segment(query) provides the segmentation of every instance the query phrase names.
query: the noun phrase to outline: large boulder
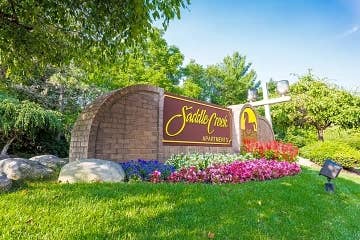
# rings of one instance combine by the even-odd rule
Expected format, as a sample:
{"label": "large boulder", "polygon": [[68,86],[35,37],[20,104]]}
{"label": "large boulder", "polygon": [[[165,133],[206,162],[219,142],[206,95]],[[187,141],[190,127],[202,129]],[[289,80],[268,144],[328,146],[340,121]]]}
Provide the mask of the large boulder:
{"label": "large boulder", "polygon": [[51,177],[54,173],[54,171],[50,168],[36,161],[32,161],[27,159],[19,158],[7,158],[9,159],[0,160],[0,172],[4,172],[6,174],[9,179],[16,180],[26,180],[43,179]]}
{"label": "large boulder", "polygon": [[9,158],[9,155],[1,154],[0,155],[0,160],[6,159]]}
{"label": "large boulder", "polygon": [[10,189],[12,186],[12,180],[8,178],[6,174],[2,172],[0,172],[0,193],[3,192],[10,190]]}
{"label": "large boulder", "polygon": [[87,182],[120,182],[124,181],[125,177],[125,173],[120,164],[112,161],[103,160],[97,159],[82,159],[80,160],[74,161],[67,164],[61,169],[58,181],[64,183]]}
{"label": "large boulder", "polygon": [[62,168],[64,165],[68,163],[68,160],[62,159],[56,156],[52,155],[39,155],[41,156],[36,156],[29,159],[29,160],[34,161],[36,161],[54,170],[58,170]]}

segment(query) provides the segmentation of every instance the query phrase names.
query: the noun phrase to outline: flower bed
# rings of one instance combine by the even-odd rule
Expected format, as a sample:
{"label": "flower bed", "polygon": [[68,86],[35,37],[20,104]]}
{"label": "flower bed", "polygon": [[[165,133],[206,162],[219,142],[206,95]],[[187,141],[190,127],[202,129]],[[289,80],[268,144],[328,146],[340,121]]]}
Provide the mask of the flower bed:
{"label": "flower bed", "polygon": [[279,178],[287,176],[295,175],[301,172],[301,168],[295,163],[285,162],[281,162],[273,160],[259,159],[260,160],[242,161],[238,161],[228,164],[215,164],[203,170],[193,166],[176,171],[170,174],[167,178],[163,178],[161,171],[155,171],[151,174],[150,181],[155,183],[160,182],[164,179],[169,182],[207,183],[238,183],[250,181],[261,181]]}
{"label": "flower bed", "polygon": [[187,154],[175,154],[171,156],[169,160],[166,161],[166,163],[172,165],[177,169],[187,168],[192,167],[203,170],[215,164],[227,164],[231,163],[235,161],[243,161],[247,160],[254,159],[253,155],[249,153],[245,154],[215,153],[191,153]]}
{"label": "flower bed", "polygon": [[126,162],[120,163],[125,172],[127,181],[128,180],[140,180],[147,181],[151,180],[152,176],[153,173],[157,171],[161,173],[161,176],[159,176],[159,180],[165,180],[171,173],[175,171],[175,167],[171,165],[167,164],[165,164],[156,160],[144,160],[138,159],[140,160],[133,160]]}
{"label": "flower bed", "polygon": [[254,154],[252,155],[256,158],[265,158],[269,160],[277,160],[284,161],[293,162],[295,161],[299,151],[298,147],[290,143],[284,143],[277,141],[264,142],[252,141],[245,141],[244,146],[244,150],[249,153]]}

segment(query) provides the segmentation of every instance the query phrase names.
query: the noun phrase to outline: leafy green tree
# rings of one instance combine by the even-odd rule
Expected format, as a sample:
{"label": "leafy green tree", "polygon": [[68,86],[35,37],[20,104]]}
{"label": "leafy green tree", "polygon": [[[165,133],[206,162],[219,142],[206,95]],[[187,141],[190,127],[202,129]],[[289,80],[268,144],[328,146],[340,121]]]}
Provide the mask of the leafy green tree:
{"label": "leafy green tree", "polygon": [[251,63],[246,63],[246,57],[241,55],[237,51],[231,56],[226,56],[221,63],[215,65],[211,65],[206,68],[192,61],[184,68],[185,82],[189,81],[201,88],[201,92],[198,98],[202,100],[210,101],[210,102],[226,106],[246,102],[247,96],[247,92],[249,88],[257,88],[260,82],[256,82],[256,75],[255,71],[251,69]]}
{"label": "leafy green tree", "polygon": [[42,1],[26,0],[0,0],[0,64],[6,73],[31,71],[35,68],[43,68],[49,64],[57,66],[61,64],[68,65],[71,60],[85,64],[101,63],[114,56],[126,54],[127,48],[143,43],[147,37],[153,35],[153,24],[160,21],[165,29],[171,19],[180,18],[180,12],[182,8],[186,8],[191,0],[127,0],[119,1],[115,0],[99,1],[92,0],[84,1],[63,0],[59,1],[47,0]]}
{"label": "leafy green tree", "polygon": [[190,97],[205,101],[210,100],[211,91],[211,87],[209,79],[207,75],[206,70],[203,66],[195,62],[195,60],[191,60],[183,69],[183,73],[185,77],[183,87],[183,94]]}
{"label": "leafy green tree", "polygon": [[36,104],[28,101],[19,102],[15,100],[8,99],[0,101],[0,131],[1,135],[7,139],[5,144],[2,149],[1,154],[6,155],[9,148],[12,143],[18,138],[23,136],[27,136],[31,137],[34,136],[41,131],[50,131],[56,133],[61,127],[61,114],[57,112],[51,110],[47,110]]}
{"label": "leafy green tree", "polygon": [[246,57],[241,55],[237,51],[231,56],[226,56],[222,63],[213,66],[207,67],[207,74],[210,80],[211,85],[215,88],[209,91],[211,92],[210,98],[213,103],[215,103],[226,106],[239,103],[246,102],[248,89],[256,86],[256,74],[254,70],[250,69],[251,63],[246,63]]}
{"label": "leafy green tree", "polygon": [[[52,137],[51,133],[33,136],[31,138],[21,137],[12,149],[16,148],[21,153],[32,148],[37,150],[36,145],[44,150],[52,151],[49,140],[45,140],[46,137],[54,142],[59,146],[64,146],[61,151],[63,156],[70,139],[72,126],[76,120],[79,112],[88,104],[105,91],[97,86],[86,83],[87,74],[82,70],[74,66],[74,63],[67,66],[57,67],[47,66],[45,71],[38,72],[34,72],[31,77],[11,75],[4,79],[0,83],[0,89],[9,94],[5,98],[13,97],[20,100],[26,100],[37,103],[43,108],[57,111],[62,113],[62,128]],[[33,146],[28,145],[30,139]],[[40,147],[46,143],[47,147]],[[27,145],[27,147],[21,147]]]}
{"label": "leafy green tree", "polygon": [[337,98],[341,114],[335,115],[334,117],[334,121],[335,123],[343,128],[347,129],[358,128],[360,127],[360,96],[356,95],[344,90],[338,90],[337,93]]}
{"label": "leafy green tree", "polygon": [[201,94],[203,93],[203,89],[196,83],[189,79],[187,79],[184,83],[182,87],[181,88],[181,94],[188,97],[196,99],[205,100],[207,99],[202,99]]}
{"label": "leafy green tree", "polygon": [[256,81],[256,72],[250,68],[252,64],[250,63],[246,63],[246,57],[241,55],[236,51],[232,56],[228,56],[224,58],[223,63],[218,65],[220,76],[221,81],[213,82],[219,93],[217,100],[220,105],[227,105],[238,104],[246,101],[247,97],[247,93],[248,89],[255,87]]}
{"label": "leafy green tree", "polygon": [[292,98],[290,102],[280,105],[274,107],[272,112],[274,117],[275,129],[279,129],[286,132],[286,129],[292,126],[296,126],[308,129],[315,129],[317,133],[317,137],[319,141],[324,141],[324,130],[333,125],[338,125],[345,128],[360,127],[360,102],[358,97],[336,87],[328,85],[324,80],[313,75],[311,71],[305,75],[300,76],[298,82],[292,85],[290,89],[290,93]]}
{"label": "leafy green tree", "polygon": [[50,109],[65,113],[77,113],[87,104],[91,102],[94,98],[102,93],[102,89],[86,83],[87,76],[85,72],[71,64],[67,66],[57,67],[47,66],[44,72],[33,72],[32,76],[28,77],[13,75],[3,79],[0,85],[1,88],[17,99],[24,100],[28,100],[39,104],[46,109]]}
{"label": "leafy green tree", "polygon": [[96,85],[109,90],[120,88],[136,84],[147,83],[164,88],[166,91],[179,93],[179,89],[178,85],[182,74],[183,55],[177,47],[169,45],[163,37],[163,32],[156,30],[153,37],[147,39],[147,43],[140,49],[129,48],[126,56],[118,56],[114,62],[104,65],[98,68],[89,75],[89,82],[96,84]]}

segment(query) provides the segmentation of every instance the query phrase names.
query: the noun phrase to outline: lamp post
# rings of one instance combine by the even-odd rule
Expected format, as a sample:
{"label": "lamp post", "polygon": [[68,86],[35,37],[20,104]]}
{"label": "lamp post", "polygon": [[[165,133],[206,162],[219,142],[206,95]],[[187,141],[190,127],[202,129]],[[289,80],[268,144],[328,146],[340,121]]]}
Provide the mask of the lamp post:
{"label": "lamp post", "polygon": [[263,97],[263,100],[257,101],[251,101],[256,99],[257,98],[253,99],[254,93],[252,93],[249,89],[248,94],[248,96],[249,104],[255,107],[258,106],[264,106],[265,110],[265,117],[269,122],[272,127],[272,122],[270,109],[270,105],[278,103],[290,101],[292,97],[286,95],[289,91],[289,84],[288,80],[282,80],[277,82],[277,91],[281,96],[281,97],[269,99],[268,94],[267,84],[266,82],[262,82]]}
{"label": "lamp post", "polygon": [[[267,119],[271,126],[272,128],[272,121],[270,109],[270,105],[268,104],[264,104],[265,114],[265,118]],[[263,101],[267,102],[269,100],[268,93],[267,84],[264,80],[262,83],[263,97]]]}

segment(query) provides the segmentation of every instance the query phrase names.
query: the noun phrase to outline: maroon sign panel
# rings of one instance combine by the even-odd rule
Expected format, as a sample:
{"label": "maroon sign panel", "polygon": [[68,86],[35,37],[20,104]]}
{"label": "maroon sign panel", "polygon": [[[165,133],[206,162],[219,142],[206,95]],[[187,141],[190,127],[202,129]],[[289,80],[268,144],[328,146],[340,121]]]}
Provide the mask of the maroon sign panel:
{"label": "maroon sign panel", "polygon": [[163,131],[163,140],[164,145],[187,145],[224,146],[231,146],[231,135],[232,131],[231,114],[231,110],[229,109],[201,102],[199,102],[182,97],[165,94],[164,98]]}

